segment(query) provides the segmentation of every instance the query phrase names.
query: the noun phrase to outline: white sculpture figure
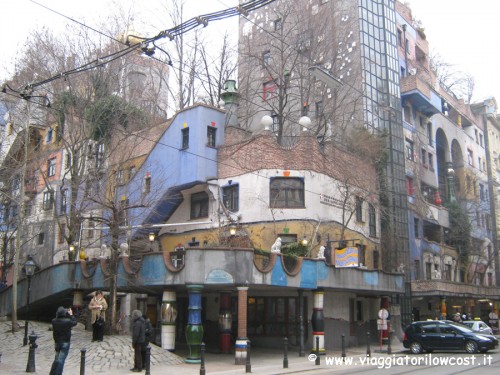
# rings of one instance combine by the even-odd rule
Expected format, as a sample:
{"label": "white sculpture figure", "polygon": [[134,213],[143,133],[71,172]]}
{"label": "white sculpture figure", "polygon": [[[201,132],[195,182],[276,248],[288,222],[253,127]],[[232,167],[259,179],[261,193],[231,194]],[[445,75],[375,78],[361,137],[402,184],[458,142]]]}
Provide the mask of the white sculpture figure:
{"label": "white sculpture figure", "polygon": [[120,249],[120,256],[124,257],[128,257],[129,256],[128,251],[129,247],[127,243],[123,243],[119,245]]}
{"label": "white sculpture figure", "polygon": [[281,251],[281,239],[282,238],[278,237],[273,245],[272,244],[271,251],[273,253],[280,253]]}
{"label": "white sculpture figure", "polygon": [[317,255],[317,258],[320,259],[324,259],[325,257],[324,253],[325,251],[325,246],[321,246],[319,249],[319,251]]}
{"label": "white sculpture figure", "polygon": [[107,247],[104,243],[101,247],[100,253],[99,257],[101,258],[105,258],[107,257],[108,249],[107,251]]}

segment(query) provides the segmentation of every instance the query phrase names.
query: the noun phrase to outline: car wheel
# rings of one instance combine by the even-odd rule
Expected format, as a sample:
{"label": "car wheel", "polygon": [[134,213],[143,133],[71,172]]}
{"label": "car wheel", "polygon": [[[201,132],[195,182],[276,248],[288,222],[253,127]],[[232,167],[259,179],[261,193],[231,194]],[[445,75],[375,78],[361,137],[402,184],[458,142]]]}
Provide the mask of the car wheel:
{"label": "car wheel", "polygon": [[418,342],[412,342],[410,345],[410,349],[413,354],[418,354],[422,353],[423,347],[422,349],[422,345]]}
{"label": "car wheel", "polygon": [[470,340],[465,343],[465,351],[470,354],[477,353],[478,349],[478,346],[476,342]]}

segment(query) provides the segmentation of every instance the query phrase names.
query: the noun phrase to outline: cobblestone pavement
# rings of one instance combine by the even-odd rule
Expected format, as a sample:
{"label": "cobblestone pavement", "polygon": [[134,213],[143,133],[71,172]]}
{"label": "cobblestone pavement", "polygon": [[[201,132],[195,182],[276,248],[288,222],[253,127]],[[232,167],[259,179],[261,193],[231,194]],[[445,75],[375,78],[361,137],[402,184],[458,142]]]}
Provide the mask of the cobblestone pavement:
{"label": "cobblestone pavement", "polygon": [[[73,330],[70,352],[65,363],[64,375],[80,375],[81,350],[86,349],[85,375],[93,375],[102,374],[113,375],[130,374],[129,369],[133,367],[133,352],[130,335],[104,336],[104,342],[91,342],[92,333],[85,330],[83,325],[79,323]],[[252,359],[251,372],[256,375],[283,374],[323,374],[342,373],[348,366],[328,366],[323,358],[320,366],[316,366],[310,357],[298,357],[297,347],[289,351],[289,368],[283,369],[283,351],[279,348],[254,348],[251,355]],[[0,322],[0,375],[15,375],[26,374],[29,346],[22,346],[24,334],[24,321],[19,321],[20,329],[15,333],[11,333],[11,322]],[[179,350],[176,355],[155,345],[151,345],[151,374],[158,375],[200,375],[200,364],[185,364],[183,356],[187,355],[186,350]],[[34,331],[39,337],[36,342],[38,346],[36,350],[36,373],[48,375],[54,356],[54,346],[50,324],[29,321],[29,332]],[[205,357],[206,374],[237,375],[246,373],[246,366],[235,366],[234,353],[230,354],[207,353]],[[347,348],[347,356],[355,358],[366,357],[366,346]],[[393,351],[397,356],[405,353],[401,343],[394,339]],[[385,351],[377,350],[377,345],[372,345],[372,356],[376,357],[381,356],[386,358],[389,354]],[[339,357],[341,354],[339,350],[329,350],[327,355]]]}
{"label": "cobblestone pavement", "polygon": [[[104,336],[104,342],[91,342],[92,333],[85,330],[83,325],[79,323],[73,330],[70,351],[65,363],[64,375],[80,374],[81,349],[86,349],[86,375],[90,375],[106,373],[128,373],[129,368],[133,367],[133,352],[130,336]],[[11,321],[6,322],[0,322],[0,351],[1,355],[0,374],[25,374],[28,357],[29,345],[23,347],[24,327],[24,321],[19,321],[20,330],[13,334],[11,330]],[[36,372],[40,374],[48,374],[54,357],[54,345],[50,324],[29,321],[29,334],[34,331],[39,338],[35,341],[38,346],[36,350]],[[182,358],[155,345],[151,345],[151,366],[161,365],[163,366],[183,364]]]}

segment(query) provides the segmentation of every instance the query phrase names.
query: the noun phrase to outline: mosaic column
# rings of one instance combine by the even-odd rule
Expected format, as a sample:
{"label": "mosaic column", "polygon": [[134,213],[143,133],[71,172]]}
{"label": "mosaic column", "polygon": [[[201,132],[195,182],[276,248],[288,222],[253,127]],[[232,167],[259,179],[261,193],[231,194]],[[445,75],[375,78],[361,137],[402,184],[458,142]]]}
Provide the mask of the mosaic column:
{"label": "mosaic column", "polygon": [[238,293],[238,334],[235,345],[235,365],[243,365],[246,363],[247,351],[247,307],[248,291],[248,287],[237,287]]}
{"label": "mosaic column", "polygon": [[202,307],[201,302],[201,294],[203,287],[202,285],[187,285],[189,302],[188,309],[188,322],[186,330],[186,338],[189,349],[189,354],[186,360],[186,363],[197,364],[201,362],[201,356],[200,351],[203,338],[203,328],[201,320],[201,311]]}
{"label": "mosaic column", "polygon": [[311,320],[312,325],[313,343],[313,348],[312,352],[315,353],[316,351],[316,337],[320,338],[319,339],[319,354],[325,354],[324,337],[324,315],[323,311],[324,305],[324,293],[322,290],[318,290],[313,293],[313,312]]}
{"label": "mosaic column", "polygon": [[219,318],[220,340],[220,347],[221,353],[226,354],[230,352],[231,342],[232,313],[230,304],[231,296],[231,292],[220,292],[220,305]]}
{"label": "mosaic column", "polygon": [[72,304],[73,314],[78,317],[79,316],[84,303],[84,295],[83,291],[79,290],[74,290],[73,295],[73,302]]}
{"label": "mosaic column", "polygon": [[447,314],[447,310],[446,299],[445,297],[441,297],[440,308],[440,320],[446,320]]}
{"label": "mosaic column", "polygon": [[171,351],[175,351],[175,343],[176,321],[177,314],[176,291],[164,291],[162,296],[161,315],[161,344],[162,348]]}

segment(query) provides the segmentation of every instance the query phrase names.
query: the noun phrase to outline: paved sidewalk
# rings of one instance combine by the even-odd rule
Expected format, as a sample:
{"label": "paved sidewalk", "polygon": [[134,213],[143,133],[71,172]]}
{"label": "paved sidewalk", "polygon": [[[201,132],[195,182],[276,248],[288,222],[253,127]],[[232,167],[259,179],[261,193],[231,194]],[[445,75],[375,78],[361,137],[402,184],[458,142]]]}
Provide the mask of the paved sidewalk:
{"label": "paved sidewalk", "polygon": [[[83,326],[79,324],[73,330],[71,349],[65,365],[64,375],[80,375],[80,369],[81,349],[86,349],[86,364],[85,375],[94,375],[106,373],[107,375],[132,374],[129,370],[133,365],[133,353],[130,336],[105,336],[104,342],[91,342],[91,331],[85,331]],[[257,348],[253,349],[251,355],[251,374],[267,375],[272,374],[301,374],[342,373],[347,367],[360,366],[361,361],[366,359],[366,346],[362,347],[347,348],[345,361],[334,364],[326,364],[325,356],[321,356],[319,366],[306,357],[299,357],[297,351],[293,349],[289,351],[288,360],[288,369],[283,368],[283,350]],[[12,335],[10,322],[0,322],[0,353],[2,354],[0,366],[0,374],[25,374],[29,347],[23,345],[24,328]],[[185,364],[182,356],[188,354],[181,350],[175,355],[152,344],[151,369],[151,375],[165,375],[169,374],[182,375],[200,375],[200,365]],[[38,347],[36,351],[36,374],[48,374],[54,356],[53,347],[52,332],[48,330],[50,325],[46,323],[30,322],[30,334],[33,329],[39,337],[37,341]],[[234,354],[221,354],[207,353],[205,357],[205,374],[237,375],[246,373],[246,366],[235,366],[234,361]],[[392,346],[392,352],[394,356],[405,355],[403,345],[396,339]],[[385,345],[383,353],[378,353],[379,346],[371,345],[372,361],[379,357],[388,358]],[[327,351],[327,357],[332,357],[340,362],[342,358],[340,350]],[[19,322],[22,326],[25,322]]]}

